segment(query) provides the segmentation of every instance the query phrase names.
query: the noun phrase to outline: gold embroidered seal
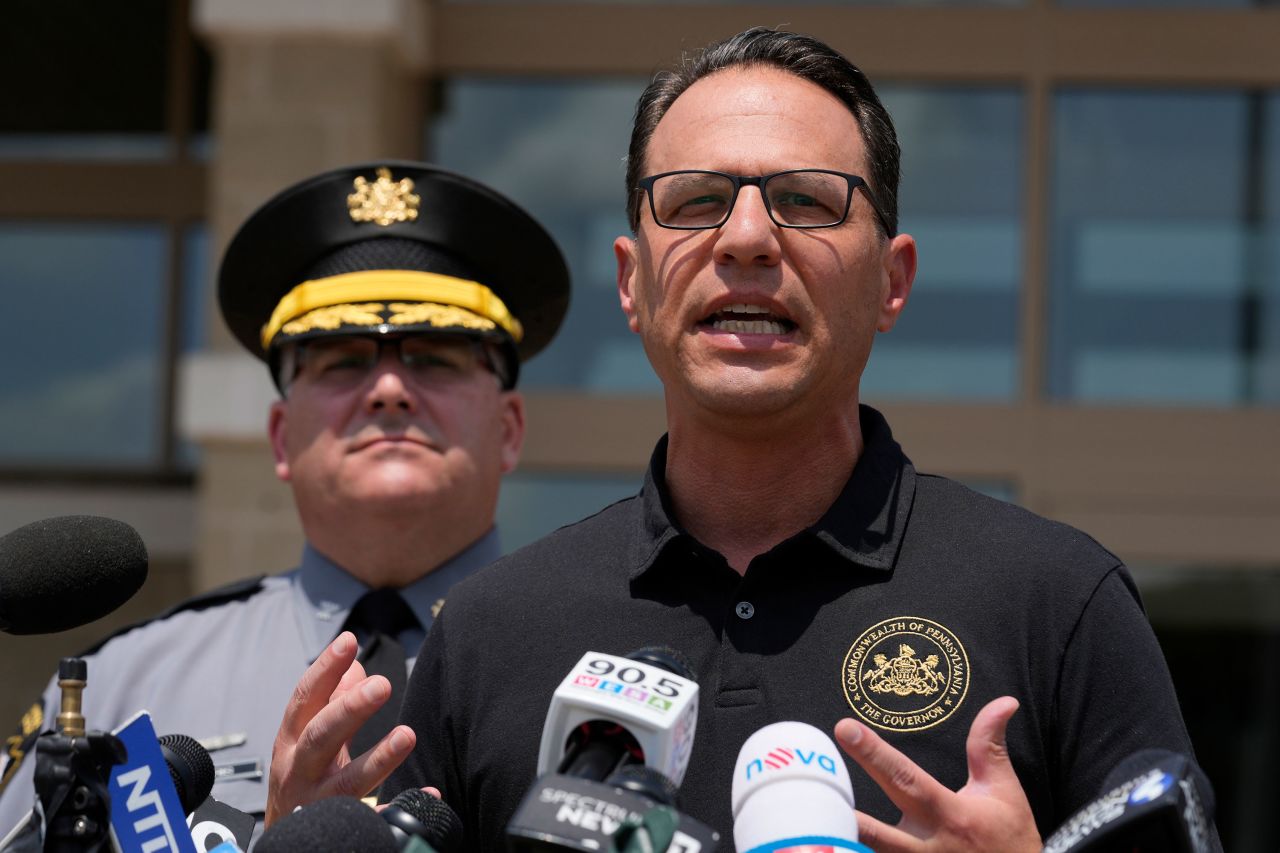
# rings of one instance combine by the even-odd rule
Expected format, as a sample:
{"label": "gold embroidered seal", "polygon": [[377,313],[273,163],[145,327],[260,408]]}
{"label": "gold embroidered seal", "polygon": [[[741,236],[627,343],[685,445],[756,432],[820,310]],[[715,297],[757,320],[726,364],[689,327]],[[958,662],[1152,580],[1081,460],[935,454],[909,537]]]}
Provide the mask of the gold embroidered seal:
{"label": "gold embroidered seal", "polygon": [[381,167],[376,170],[377,179],[371,182],[362,176],[355,177],[353,184],[355,192],[346,196],[351,219],[356,222],[372,222],[383,227],[398,222],[414,221],[418,217],[420,196],[413,193],[414,182],[407,177],[393,182],[389,168]]}
{"label": "gold embroidered seal", "polygon": [[885,620],[866,630],[850,647],[842,666],[842,687],[849,705],[865,722],[880,729],[901,732],[923,730],[937,725],[953,714],[963,702],[968,690],[970,673],[967,653],[958,638],[948,629],[929,619],[903,616]]}

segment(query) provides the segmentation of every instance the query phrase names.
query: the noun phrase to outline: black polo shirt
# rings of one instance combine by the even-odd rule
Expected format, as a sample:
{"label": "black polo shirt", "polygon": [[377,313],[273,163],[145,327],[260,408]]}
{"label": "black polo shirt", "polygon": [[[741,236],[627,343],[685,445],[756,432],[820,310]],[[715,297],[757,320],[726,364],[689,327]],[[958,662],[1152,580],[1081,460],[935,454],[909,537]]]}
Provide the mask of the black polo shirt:
{"label": "black polo shirt", "polygon": [[[666,439],[657,445],[641,492],[512,554],[454,588],[417,661],[402,716],[418,733],[418,748],[383,790],[435,784],[463,818],[473,849],[502,850],[504,827],[534,778],[540,734],[553,690],[586,650],[622,655],[655,643],[676,647],[691,660],[701,689],[696,739],[680,798],[683,810],[718,829],[731,847],[730,785],[736,756],[746,737],[771,722],[800,719],[828,732],[846,715],[864,720],[950,789],[967,780],[965,741],[972,720],[983,704],[1007,693],[1022,703],[1007,732],[1012,757],[1043,835],[1099,791],[1104,776],[1120,761],[1142,747],[1191,752],[1168,672],[1129,575],[1118,559],[1084,534],[939,477],[917,474],[878,412],[863,406],[860,419],[866,446],[841,494],[819,522],[754,559],[741,577],[718,554],[690,537],[674,519],[665,487]],[[884,820],[897,821],[898,810],[851,760],[856,807]]]}

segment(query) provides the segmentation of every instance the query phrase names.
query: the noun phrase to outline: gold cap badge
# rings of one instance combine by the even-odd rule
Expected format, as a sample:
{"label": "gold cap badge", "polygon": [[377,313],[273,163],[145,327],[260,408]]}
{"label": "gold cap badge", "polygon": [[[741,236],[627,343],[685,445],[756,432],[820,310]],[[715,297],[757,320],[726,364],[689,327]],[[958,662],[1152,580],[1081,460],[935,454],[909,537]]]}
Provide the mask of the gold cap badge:
{"label": "gold cap badge", "polygon": [[414,183],[409,177],[394,181],[388,168],[376,168],[377,179],[372,183],[362,176],[355,177],[353,184],[355,192],[346,196],[351,219],[356,222],[373,222],[381,227],[400,222],[411,222],[417,219],[420,196],[413,193]]}

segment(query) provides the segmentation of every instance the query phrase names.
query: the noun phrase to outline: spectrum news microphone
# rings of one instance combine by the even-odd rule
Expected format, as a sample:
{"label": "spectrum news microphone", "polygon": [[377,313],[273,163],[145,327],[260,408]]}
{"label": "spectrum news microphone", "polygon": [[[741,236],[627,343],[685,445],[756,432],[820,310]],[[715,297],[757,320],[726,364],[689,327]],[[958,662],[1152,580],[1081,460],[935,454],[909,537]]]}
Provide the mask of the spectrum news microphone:
{"label": "spectrum news microphone", "polygon": [[740,853],[781,853],[812,849],[872,853],[871,849],[859,843],[851,782],[845,762],[832,740],[817,728],[802,722],[787,721],[767,725],[749,736],[738,753],[732,785],[732,806],[735,848]]}
{"label": "spectrum news microphone", "polygon": [[111,519],[93,516],[62,516],[30,523],[0,537],[0,631],[19,635],[53,633],[84,625],[114,611],[139,590],[147,576],[148,554],[140,536],[130,525]]}
{"label": "spectrum news microphone", "polygon": [[369,853],[459,853],[463,844],[463,832],[460,819],[446,803],[418,789],[409,789],[400,793],[379,813],[354,797],[333,797],[317,801],[281,818],[266,831],[255,848],[256,853],[291,853],[304,850],[310,853],[348,853],[353,850]]}
{"label": "spectrum news microphone", "polygon": [[1079,810],[1050,837],[1043,848],[1044,853],[1210,853],[1219,849],[1213,842],[1214,798],[1209,780],[1190,757],[1161,749],[1145,749],[1137,752],[1118,764],[1102,784],[1104,794]]}
{"label": "spectrum news microphone", "polygon": [[650,839],[662,850],[696,853],[715,850],[720,837],[714,830],[674,810],[676,792],[688,765],[697,723],[698,685],[687,661],[675,650],[650,646],[623,657],[589,651],[575,665],[553,694],[542,735],[537,769],[538,777],[506,827],[510,853],[562,850],[610,850],[620,830],[631,832],[646,825],[646,817],[656,810],[674,819],[665,840]]}

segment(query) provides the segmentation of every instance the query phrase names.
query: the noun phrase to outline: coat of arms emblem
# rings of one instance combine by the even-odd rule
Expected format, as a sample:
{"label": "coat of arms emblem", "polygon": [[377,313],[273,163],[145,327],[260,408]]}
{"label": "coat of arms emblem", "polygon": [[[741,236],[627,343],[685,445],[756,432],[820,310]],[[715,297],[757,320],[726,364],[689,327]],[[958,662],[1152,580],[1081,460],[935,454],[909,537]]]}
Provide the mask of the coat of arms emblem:
{"label": "coat of arms emblem", "polygon": [[381,226],[402,222],[411,222],[417,219],[421,197],[413,192],[414,182],[408,178],[393,180],[389,168],[381,167],[376,170],[377,179],[372,182],[362,176],[357,176],[353,183],[355,192],[346,196],[351,219],[356,222],[372,222]]}

